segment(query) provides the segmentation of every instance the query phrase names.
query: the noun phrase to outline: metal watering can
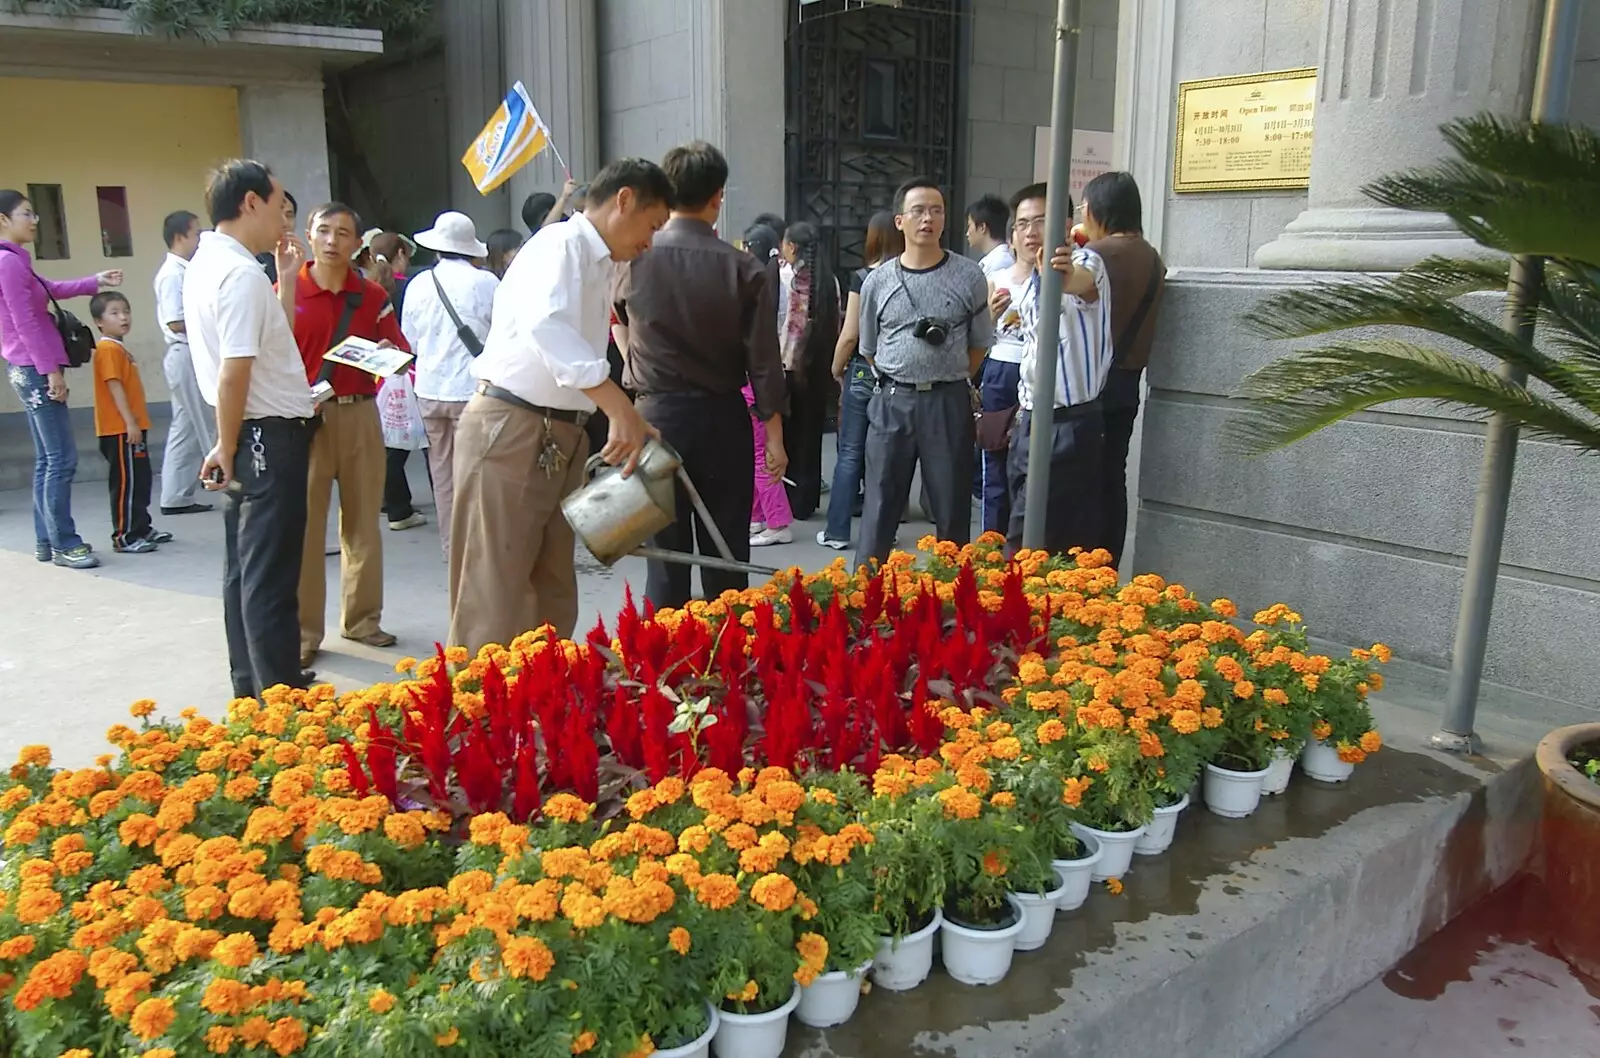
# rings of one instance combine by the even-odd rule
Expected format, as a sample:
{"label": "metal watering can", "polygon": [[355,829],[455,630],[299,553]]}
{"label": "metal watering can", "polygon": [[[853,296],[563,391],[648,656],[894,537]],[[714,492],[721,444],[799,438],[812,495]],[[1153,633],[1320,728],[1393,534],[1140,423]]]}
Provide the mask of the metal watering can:
{"label": "metal watering can", "polygon": [[[671,446],[660,440],[651,440],[645,445],[633,474],[624,479],[619,468],[608,465],[600,455],[591,456],[585,466],[588,483],[562,500],[562,511],[577,536],[602,564],[609,566],[628,554],[655,560],[729,570],[763,576],[776,575],[777,569],[737,561],[711,517],[701,496],[683,468],[681,458]],[[675,483],[681,483],[721,555],[720,559],[646,546],[646,540],[677,521]]]}

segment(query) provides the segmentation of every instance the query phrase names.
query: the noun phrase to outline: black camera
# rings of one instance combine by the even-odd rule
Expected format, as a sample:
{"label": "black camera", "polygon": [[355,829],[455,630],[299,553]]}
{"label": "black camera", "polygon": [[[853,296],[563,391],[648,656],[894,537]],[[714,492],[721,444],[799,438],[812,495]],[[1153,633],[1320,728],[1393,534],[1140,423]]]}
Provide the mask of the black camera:
{"label": "black camera", "polygon": [[941,320],[923,316],[916,321],[912,332],[915,337],[936,346],[943,346],[949,338],[949,326]]}

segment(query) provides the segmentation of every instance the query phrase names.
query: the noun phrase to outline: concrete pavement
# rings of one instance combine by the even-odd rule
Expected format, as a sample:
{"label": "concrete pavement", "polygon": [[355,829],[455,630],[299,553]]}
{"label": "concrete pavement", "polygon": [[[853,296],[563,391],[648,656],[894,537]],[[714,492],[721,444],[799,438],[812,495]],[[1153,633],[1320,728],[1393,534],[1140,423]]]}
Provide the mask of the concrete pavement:
{"label": "concrete pavement", "polygon": [[[230,695],[221,612],[222,512],[154,518],[176,538],[151,555],[115,554],[110,548],[110,520],[104,482],[83,482],[74,487],[73,513],[81,534],[94,545],[104,564],[93,572],[64,569],[36,562],[29,492],[0,491],[0,719],[0,761],[11,761],[23,744],[49,743],[61,763],[84,764],[106,748],[102,734],[112,724],[125,721],[129,702],[152,697],[167,714],[191,705],[219,715]],[[410,469],[413,494],[431,524],[403,532],[384,532],[385,596],[383,626],[401,639],[397,648],[377,650],[338,638],[338,557],[326,557],[329,585],[328,640],[313,666],[320,678],[345,691],[393,677],[393,663],[403,656],[428,654],[447,631],[447,578],[422,461],[413,458]],[[630,558],[607,570],[579,546],[580,633],[600,618],[612,622],[629,586],[641,598],[645,563]],[[754,561],[774,567],[820,569],[841,554],[815,544],[822,517],[795,526],[796,543],[757,550]],[[901,545],[910,547],[930,526],[912,521],[902,528]],[[330,540],[336,540],[336,518],[330,518]]]}

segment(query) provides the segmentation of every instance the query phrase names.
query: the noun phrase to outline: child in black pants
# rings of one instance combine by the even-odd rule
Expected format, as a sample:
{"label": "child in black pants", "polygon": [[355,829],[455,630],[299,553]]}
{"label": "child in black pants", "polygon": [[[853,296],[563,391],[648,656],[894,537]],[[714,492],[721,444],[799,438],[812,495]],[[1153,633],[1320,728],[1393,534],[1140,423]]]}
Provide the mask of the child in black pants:
{"label": "child in black pants", "polygon": [[131,308],[126,296],[110,290],[97,295],[91,300],[90,311],[101,334],[92,359],[95,391],[94,414],[100,449],[108,462],[113,547],[116,552],[143,553],[156,551],[158,544],[171,540],[171,534],[154,529],[149,514],[152,474],[146,436],[150,425],[141,375],[122,340],[131,328]]}

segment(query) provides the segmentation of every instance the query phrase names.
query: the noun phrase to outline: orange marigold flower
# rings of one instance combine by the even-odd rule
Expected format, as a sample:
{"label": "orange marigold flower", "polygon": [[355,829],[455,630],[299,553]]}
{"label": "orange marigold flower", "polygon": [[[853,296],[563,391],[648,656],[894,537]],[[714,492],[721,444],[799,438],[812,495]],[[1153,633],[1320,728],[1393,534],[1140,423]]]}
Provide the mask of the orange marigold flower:
{"label": "orange marigold flower", "polygon": [[214,978],[206,988],[201,1001],[202,1008],[207,1012],[221,1016],[237,1016],[248,1012],[254,1005],[249,987],[242,982],[229,978]]}
{"label": "orange marigold flower", "polygon": [[792,906],[798,893],[795,883],[785,876],[773,873],[764,875],[755,882],[751,890],[751,899],[767,910],[775,913],[784,911]]}
{"label": "orange marigold flower", "polygon": [[1392,649],[1386,645],[1381,643],[1376,643],[1371,647],[1373,656],[1381,663],[1387,664],[1392,660],[1393,654]]}
{"label": "orange marigold flower", "polygon": [[1374,729],[1363,734],[1359,740],[1359,746],[1365,753],[1374,753],[1383,747],[1383,741],[1380,733]]}
{"label": "orange marigold flower", "polygon": [[51,751],[48,746],[40,744],[25,745],[18,754],[18,764],[28,766],[48,767],[52,759]]}
{"label": "orange marigold flower", "polygon": [[172,1001],[162,998],[151,998],[143,1001],[134,1009],[129,1025],[130,1031],[141,1040],[149,1041],[158,1038],[164,1034],[176,1018],[176,1012]]}
{"label": "orange marigold flower", "polygon": [[281,1058],[286,1058],[305,1046],[308,1036],[303,1024],[297,1019],[290,1017],[283,1017],[274,1022],[265,1041]]}
{"label": "orange marigold flower", "polygon": [[1086,792],[1093,782],[1091,777],[1070,777],[1063,780],[1063,802],[1070,807],[1079,807]]}
{"label": "orange marigold flower", "polygon": [[542,811],[546,817],[562,822],[577,824],[585,822],[592,816],[594,806],[571,794],[559,793],[546,800]]}
{"label": "orange marigold flower", "polygon": [[1121,895],[1124,890],[1124,886],[1120,878],[1113,877],[1106,880],[1106,889],[1113,895]]}
{"label": "orange marigold flower", "polygon": [[225,1054],[232,1048],[235,1038],[235,1030],[227,1026],[212,1026],[207,1032],[204,1039],[209,1052],[215,1054]]}
{"label": "orange marigold flower", "polygon": [[1325,740],[1332,734],[1332,726],[1325,720],[1319,720],[1314,726],[1312,732],[1315,739],[1320,741]]}
{"label": "orange marigold flower", "polygon": [[586,1053],[594,1047],[598,1041],[596,1034],[590,1030],[585,1030],[575,1037],[570,1047],[571,1053],[575,1055]]}
{"label": "orange marigold flower", "polygon": [[447,1048],[453,1046],[460,1038],[460,1029],[452,1027],[448,1032],[441,1034],[435,1036],[434,1041],[436,1045],[443,1048]]}
{"label": "orange marigold flower", "polygon": [[691,948],[692,940],[691,935],[686,928],[679,926],[673,928],[669,933],[668,940],[669,946],[681,956],[687,955]]}
{"label": "orange marigold flower", "polygon": [[120,824],[118,832],[123,844],[130,847],[143,847],[151,845],[159,835],[160,829],[154,817],[144,813],[134,813]]}
{"label": "orange marigold flower", "polygon": [[1243,700],[1247,700],[1253,697],[1256,689],[1254,684],[1247,680],[1240,680],[1233,685],[1233,693],[1235,697]]}
{"label": "orange marigold flower", "polygon": [[259,955],[255,938],[249,933],[238,932],[225,936],[212,950],[212,958],[223,965],[238,969],[249,966]]}
{"label": "orange marigold flower", "polygon": [[712,910],[723,910],[733,905],[741,897],[738,882],[730,875],[719,873],[703,875],[695,887],[695,897],[698,902]]}
{"label": "orange marigold flower", "polygon": [[397,1002],[395,996],[379,986],[370,996],[367,1005],[369,1010],[376,1014],[382,1015],[393,1009]]}
{"label": "orange marigold flower", "polygon": [[747,1003],[754,1001],[759,993],[759,987],[753,979],[748,981],[740,991],[727,993],[726,998],[732,1001]]}
{"label": "orange marigold flower", "polygon": [[32,953],[35,947],[35,938],[27,933],[12,938],[0,944],[0,961],[14,961],[23,958]]}
{"label": "orange marigold flower", "polygon": [[527,978],[536,982],[545,980],[555,964],[555,959],[549,948],[539,938],[528,936],[511,937],[502,950],[502,960],[509,974],[515,978]]}
{"label": "orange marigold flower", "polygon": [[153,714],[156,708],[156,702],[147,698],[136,701],[130,705],[129,710],[130,714],[136,718],[142,718],[147,717]]}

